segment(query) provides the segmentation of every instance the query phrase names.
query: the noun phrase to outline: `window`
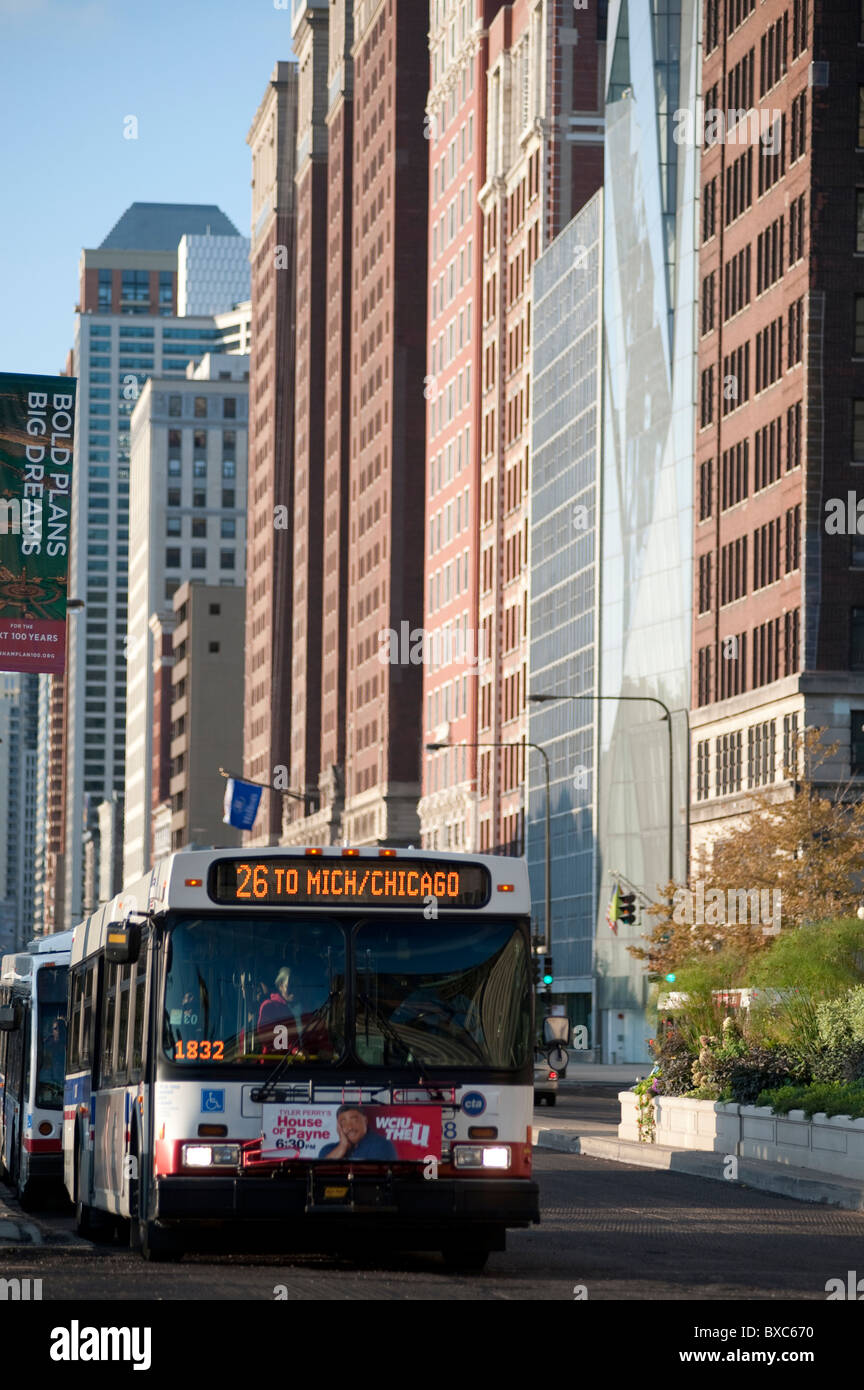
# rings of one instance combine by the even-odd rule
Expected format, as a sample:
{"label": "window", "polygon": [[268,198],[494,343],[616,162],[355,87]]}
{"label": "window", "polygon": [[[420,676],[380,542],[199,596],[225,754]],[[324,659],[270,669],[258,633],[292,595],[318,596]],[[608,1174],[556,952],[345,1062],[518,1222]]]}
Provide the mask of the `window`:
{"label": "window", "polygon": [[704,428],[712,423],[714,411],[714,369],[712,365],[704,370],[701,375],[700,406],[700,427]]}
{"label": "window", "polygon": [[710,793],[710,740],[702,740],[697,743],[696,775],[696,794],[697,800],[704,800],[708,798]]}
{"label": "window", "polygon": [[208,611],[210,616],[221,616],[221,604],[217,603],[210,603]]}
{"label": "window", "polygon": [[802,297],[791,305],[788,312],[788,368],[801,363],[803,354],[803,319],[804,301]]}
{"label": "window", "polygon": [[206,492],[197,490],[193,492],[193,506],[197,508],[202,508],[206,507]]}
{"label": "window", "polygon": [[807,45],[808,13],[808,0],[793,0],[792,45],[792,51],[791,55],[793,61],[804,51]]}
{"label": "window", "polygon": [[850,715],[851,732],[850,737],[851,759],[851,775],[864,775],[864,710],[851,710]]}
{"label": "window", "polygon": [[165,563],[166,569],[176,569],[180,568],[181,560],[181,552],[179,548],[166,548],[166,558]]}
{"label": "window", "polygon": [[207,532],[207,522],[206,518],[193,518],[191,523],[192,529],[191,533],[193,538],[206,538]]}
{"label": "window", "polygon": [[124,304],[148,304],[150,296],[150,272],[145,270],[123,270],[121,282],[121,299]]}
{"label": "window", "polygon": [[856,251],[859,253],[864,253],[864,189],[856,189]]}
{"label": "window", "polygon": [[206,418],[207,414],[207,401],[206,397],[194,397],[194,416],[197,418]]}
{"label": "window", "polygon": [[702,242],[706,242],[714,236],[716,231],[716,207],[717,181],[715,177],[704,185],[703,192],[702,225]]}
{"label": "window", "polygon": [[854,347],[854,356],[864,356],[864,294],[856,294],[855,299]]}
{"label": "window", "polygon": [[222,550],[220,554],[220,568],[223,570],[233,570],[235,567],[235,552],[232,550],[228,551]]}
{"label": "window", "polygon": [[805,209],[805,195],[801,194],[790,206],[789,213],[789,264],[791,265],[804,257]]}
{"label": "window", "polygon": [[704,521],[712,516],[713,478],[713,459],[709,459],[700,465],[699,497],[700,501],[699,520]]}
{"label": "window", "polygon": [[721,736],[715,739],[715,791],[718,796],[741,790],[742,771],[741,767],[742,755],[742,732],[738,730]]}
{"label": "window", "polygon": [[181,476],[181,461],[179,457],[175,457],[168,460],[168,477],[177,477]]}
{"label": "window", "polygon": [[193,476],[197,479],[206,479],[207,473],[207,460],[204,458],[196,458],[193,463]]}
{"label": "window", "polygon": [[748,784],[751,788],[771,784],[775,778],[775,769],[776,721],[770,720],[748,728]]}
{"label": "window", "polygon": [[801,465],[801,401],[787,409],[787,462],[786,466],[787,472]]}
{"label": "window", "polygon": [[220,534],[222,539],[234,539],[236,536],[236,520],[233,518],[228,518],[222,517],[220,525]]}
{"label": "window", "polygon": [[223,478],[233,479],[236,475],[236,461],[232,458],[223,458],[222,465],[222,474]]}
{"label": "window", "polygon": [[173,306],[173,273],[169,271],[159,271],[159,303],[160,313],[170,313]]}
{"label": "window", "polygon": [[797,504],[785,511],[785,573],[790,573],[800,568],[801,505]]}
{"label": "window", "polygon": [[208,650],[210,654],[218,654],[220,651],[220,645],[219,641],[210,641],[208,645]]}
{"label": "window", "polygon": [[170,536],[180,536],[182,533],[182,522],[180,517],[168,517],[166,520],[166,534]]}
{"label": "window", "polygon": [[207,554],[206,549],[200,548],[193,548],[191,552],[191,567],[194,569],[206,569],[206,558]]}
{"label": "window", "polygon": [[174,417],[179,417],[182,413],[182,397],[179,395],[171,395],[169,398],[169,416]]}
{"label": "window", "polygon": [[236,398],[226,396],[223,400],[223,418],[228,419],[232,419],[236,418]]}
{"label": "window", "polygon": [[98,273],[98,307],[102,312],[110,311],[112,306],[112,273],[111,269],[100,269]]}
{"label": "window", "polygon": [[181,490],[178,488],[173,488],[169,487],[167,493],[167,505],[170,507],[179,507],[181,504]]}
{"label": "window", "polygon": [[798,159],[803,156],[806,150],[806,110],[807,94],[805,89],[792,101],[790,116],[790,163],[794,163]]}
{"label": "window", "polygon": [[703,336],[714,329],[714,311],[716,275],[713,271],[702,280],[701,330]]}
{"label": "window", "polygon": [[222,509],[233,509],[235,506],[235,493],[233,489],[229,490],[223,488],[222,493]]}

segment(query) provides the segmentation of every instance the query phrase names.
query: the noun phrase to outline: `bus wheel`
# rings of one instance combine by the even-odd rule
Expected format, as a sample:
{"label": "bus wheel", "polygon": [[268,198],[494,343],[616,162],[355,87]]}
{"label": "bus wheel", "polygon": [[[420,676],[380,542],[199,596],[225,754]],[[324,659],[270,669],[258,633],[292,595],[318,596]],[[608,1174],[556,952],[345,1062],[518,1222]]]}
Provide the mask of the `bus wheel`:
{"label": "bus wheel", "polygon": [[442,1254],[446,1268],[455,1273],[463,1272],[468,1273],[482,1271],[486,1265],[490,1251],[486,1247],[468,1245],[452,1244],[443,1248]]}
{"label": "bus wheel", "polygon": [[152,1221],[140,1221],[138,1225],[140,1250],[144,1259],[150,1262],[169,1262],[181,1260],[183,1252],[177,1245],[173,1234],[166,1233]]}

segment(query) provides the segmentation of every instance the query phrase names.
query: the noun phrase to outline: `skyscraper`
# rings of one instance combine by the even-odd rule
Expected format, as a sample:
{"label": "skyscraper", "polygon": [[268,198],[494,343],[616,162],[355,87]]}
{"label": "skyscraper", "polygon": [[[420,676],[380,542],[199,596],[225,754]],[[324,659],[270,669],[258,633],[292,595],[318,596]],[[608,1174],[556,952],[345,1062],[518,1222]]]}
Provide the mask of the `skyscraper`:
{"label": "skyscraper", "polygon": [[78,464],[73,485],[69,594],[86,602],[86,608],[69,627],[65,723],[64,922],[72,926],[80,917],[82,902],[84,799],[94,808],[124,786],[126,668],[124,652],[129,534],[129,417],[146,379],[150,374],[184,374],[187,362],[213,348],[221,337],[211,319],[176,319],[177,246],[184,233],[236,234],[236,229],[216,207],[133,203],[98,249],[81,253],[81,300],[75,326],[74,373],[80,380],[75,445]]}
{"label": "skyscraper", "polygon": [[[154,374],[145,384],[132,416],[131,511],[135,519],[129,566],[127,649],[126,757],[123,874],[126,883],[146,873],[152,863],[152,777],[155,682],[154,667],[160,665],[162,653],[150,619],[170,614],[174,594],[183,583],[196,580],[208,586],[242,587],[245,556],[245,510],[247,447],[248,357],[208,354],[182,382]],[[236,640],[242,651],[242,629]],[[238,729],[235,746],[242,746]]]}
{"label": "skyscraper", "polygon": [[[605,34],[605,5],[592,5],[583,15],[555,0],[527,0],[511,5],[458,6],[442,2],[434,6],[430,43],[432,86],[429,103],[433,214],[429,243],[434,266],[430,306],[426,619],[425,626],[470,634],[472,648],[486,658],[474,676],[464,661],[426,670],[424,729],[438,741],[498,746],[437,751],[425,757],[424,843],[445,845],[463,832],[480,851],[525,852],[526,690],[528,626],[530,427],[530,355],[532,339],[532,269],[539,255],[601,185],[603,174],[602,70]],[[485,72],[476,72],[478,54],[485,55]]]}
{"label": "skyscraper", "polygon": [[864,301],[859,265],[864,248],[862,14],[857,3],[828,7],[796,0],[786,8],[710,0],[706,6],[702,84],[705,97],[699,313],[699,416],[696,428],[691,810],[693,854],[752,807],[752,793],[767,790],[780,801],[790,797],[802,766],[798,740],[806,727],[822,727],[838,752],[814,774],[826,786],[847,785],[859,797],[864,773],[864,561],[858,501],[864,452]]}
{"label": "skyscraper", "polygon": [[[291,785],[302,793],[319,788],[326,803],[321,813],[295,800],[285,806],[285,842],[409,843],[418,839],[420,675],[417,665],[382,664],[382,632],[420,625],[422,606],[426,261],[416,248],[426,246],[427,144],[424,138],[424,103],[428,86],[427,5],[367,0],[353,8],[352,85],[348,61],[350,34],[347,6],[331,6],[326,45],[320,23],[325,6],[296,6],[308,31],[296,30],[302,90],[298,165],[298,343],[311,343],[307,369],[298,351],[297,451]],[[322,148],[330,125],[353,114],[353,157],[348,165],[344,125],[332,150],[329,192],[326,166],[316,174],[313,152]],[[321,440],[327,461],[326,493],[310,449]],[[351,374],[346,412],[345,345],[339,342],[340,324],[347,324]],[[318,305],[327,307],[327,338],[309,320]],[[352,113],[340,104],[339,86],[354,93]],[[331,94],[324,87],[332,46]],[[318,227],[327,256],[318,256]],[[343,200],[351,192],[350,224]],[[331,760],[344,747],[342,764]],[[313,63],[304,80],[301,65]],[[316,83],[315,52],[321,75]]]}
{"label": "skyscraper", "polygon": [[[245,776],[272,785],[275,767],[290,763],[291,691],[291,596],[294,511],[293,500],[295,253],[295,200],[294,179],[297,133],[297,64],[278,62],[246,138],[252,154],[252,230],[251,257],[252,337],[249,396],[248,566],[245,635],[246,644],[243,755]],[[264,792],[257,825],[248,838],[254,843],[279,843],[282,797]]]}

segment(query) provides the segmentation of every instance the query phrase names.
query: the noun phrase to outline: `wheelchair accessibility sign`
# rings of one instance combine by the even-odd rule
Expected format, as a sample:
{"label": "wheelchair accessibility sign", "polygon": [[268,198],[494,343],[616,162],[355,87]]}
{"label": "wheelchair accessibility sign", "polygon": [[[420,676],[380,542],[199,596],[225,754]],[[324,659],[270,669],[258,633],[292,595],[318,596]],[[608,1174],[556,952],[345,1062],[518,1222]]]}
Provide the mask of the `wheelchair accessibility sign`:
{"label": "wheelchair accessibility sign", "polygon": [[225,1103],[225,1093],[224,1089],[202,1089],[201,1096],[201,1109],[202,1113],[224,1113]]}

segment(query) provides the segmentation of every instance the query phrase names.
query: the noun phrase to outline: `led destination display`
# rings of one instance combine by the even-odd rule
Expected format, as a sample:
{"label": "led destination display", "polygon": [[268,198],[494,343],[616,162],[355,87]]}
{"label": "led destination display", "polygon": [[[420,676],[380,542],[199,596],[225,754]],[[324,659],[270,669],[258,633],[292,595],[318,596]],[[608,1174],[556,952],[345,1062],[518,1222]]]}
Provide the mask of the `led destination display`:
{"label": "led destination display", "polygon": [[244,904],[314,906],[339,905],[421,907],[432,897],[440,908],[482,908],[490,898],[490,877],[487,868],[478,864],[457,864],[443,860],[384,860],[293,857],[261,859],[228,859],[217,861],[211,868],[208,890],[212,900],[220,904]]}

